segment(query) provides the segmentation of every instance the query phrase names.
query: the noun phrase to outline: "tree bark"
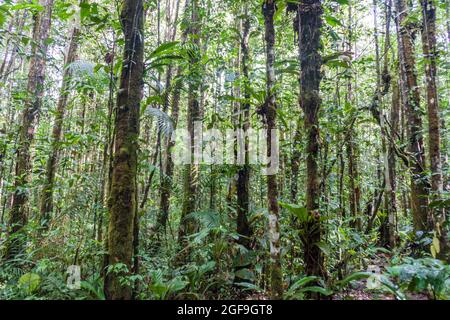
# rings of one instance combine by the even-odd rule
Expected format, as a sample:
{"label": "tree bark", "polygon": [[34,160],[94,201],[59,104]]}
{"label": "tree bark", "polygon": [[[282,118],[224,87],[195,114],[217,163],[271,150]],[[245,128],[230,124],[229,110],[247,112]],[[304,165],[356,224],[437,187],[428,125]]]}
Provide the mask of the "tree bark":
{"label": "tree bark", "polygon": [[[437,63],[438,53],[436,43],[436,8],[433,0],[420,0],[423,20],[422,29],[422,45],[425,62],[426,93],[428,112],[429,155],[430,159],[431,183],[432,199],[439,199],[443,191],[443,181],[441,155],[441,151],[440,147],[441,143],[440,128],[441,121],[440,119],[438,95],[436,82],[437,72]],[[450,249],[447,233],[444,227],[446,216],[444,209],[433,209],[431,213],[433,214],[432,218],[441,246],[439,256],[445,257]]]}
{"label": "tree bark", "polygon": [[137,154],[138,144],[140,103],[142,98],[144,65],[143,60],[144,49],[143,36],[143,0],[125,0],[120,17],[125,40],[122,70],[117,98],[117,115],[115,122],[114,155],[109,206],[110,219],[108,241],[108,264],[110,268],[119,265],[123,268],[119,271],[109,271],[106,276],[104,286],[106,299],[131,299],[132,291],[130,287],[121,283],[121,278],[128,275],[132,267],[134,221],[136,209],[136,188]]}
{"label": "tree bark", "polygon": [[[40,112],[44,90],[44,85],[46,66],[46,60],[48,44],[47,40],[50,32],[53,0],[41,0],[40,4],[44,7],[44,10],[36,14],[34,23],[32,56],[30,61],[27,88],[27,96],[25,102],[25,107],[22,114],[19,132],[14,185],[15,189],[13,197],[9,223],[10,231],[10,236],[17,234],[27,222],[27,217],[26,206],[28,199],[28,191],[26,190],[32,165],[31,162],[31,147],[34,137],[36,117]],[[19,236],[10,242],[6,250],[6,257],[11,258],[21,251],[22,244]]]}
{"label": "tree bark", "polygon": [[65,111],[68,99],[69,93],[70,70],[69,65],[75,61],[78,45],[78,40],[80,31],[77,26],[73,28],[64,66],[63,77],[56,112],[52,133],[51,148],[52,148],[48,159],[47,158],[46,176],[41,196],[40,213],[41,225],[47,228],[51,218],[51,214],[53,210],[53,193],[55,176],[57,168],[57,161],[59,153],[59,145],[60,143]]}
{"label": "tree bark", "polygon": [[[388,228],[389,244],[390,248],[394,248],[396,245],[396,230],[397,208],[397,202],[396,191],[397,187],[396,178],[396,167],[395,150],[394,142],[390,142],[389,145],[388,155],[389,177],[389,188],[386,188],[386,191],[390,194],[384,195],[388,197]],[[400,100],[399,85],[395,82],[393,82],[392,89],[392,102],[390,120],[391,126],[393,132],[398,132],[399,124]]]}
{"label": "tree bark", "polygon": [[304,247],[304,254],[305,270],[307,275],[313,275],[321,277],[325,275],[323,256],[322,252],[317,244],[321,241],[321,224],[320,220],[318,170],[319,138],[319,111],[321,100],[319,94],[319,87],[321,79],[321,75],[320,71],[322,60],[319,52],[320,48],[320,29],[322,24],[321,15],[323,11],[320,0],[305,0],[299,6],[299,17],[300,21],[298,33],[300,38],[300,66],[301,70],[300,77],[300,100],[301,106],[305,114],[304,126],[307,137],[307,149],[306,147],[307,161],[306,204],[308,212],[309,220],[306,225],[306,235]]}
{"label": "tree bark", "polygon": [[[248,140],[245,136],[244,146],[245,162],[238,170],[237,191],[237,232],[239,235],[238,243],[250,250],[250,245],[251,229],[248,221],[249,205],[249,188],[250,170],[249,159]],[[241,107],[241,112],[243,112],[243,130],[245,135],[250,126],[250,105],[248,101],[250,100],[249,65],[249,42],[250,23],[247,5],[245,11],[245,17],[243,21],[241,41],[242,63],[241,69],[244,82],[244,97],[245,101]]]}
{"label": "tree bark", "polygon": [[420,95],[415,66],[415,62],[413,40],[413,32],[411,24],[406,21],[409,13],[404,0],[395,0],[397,14],[398,40],[398,45],[400,53],[400,60],[402,83],[401,89],[405,108],[407,114],[408,138],[408,149],[411,155],[409,166],[411,173],[411,203],[412,207],[414,231],[428,230],[428,189],[429,185],[425,173],[425,163],[424,146],[422,133],[423,129],[420,106]]}
{"label": "tree bark", "polygon": [[300,127],[301,125],[300,120],[296,125],[294,134],[292,147],[291,166],[291,181],[290,188],[291,200],[293,203],[297,203],[298,183],[298,177],[300,161],[301,151],[301,147],[300,143],[301,139]]}
{"label": "tree bark", "polygon": [[[264,17],[266,53],[266,104],[265,108],[266,112],[267,142],[267,156],[270,158],[272,152],[272,129],[276,129],[276,105],[274,89],[275,81],[275,70],[274,66],[275,60],[275,41],[274,16],[276,9],[274,0],[266,0],[263,4],[262,10]],[[270,251],[271,273],[271,297],[274,299],[281,299],[283,292],[283,280],[281,264],[280,245],[280,234],[279,217],[278,194],[277,175],[269,172],[267,176],[268,209],[269,213],[269,227]]]}

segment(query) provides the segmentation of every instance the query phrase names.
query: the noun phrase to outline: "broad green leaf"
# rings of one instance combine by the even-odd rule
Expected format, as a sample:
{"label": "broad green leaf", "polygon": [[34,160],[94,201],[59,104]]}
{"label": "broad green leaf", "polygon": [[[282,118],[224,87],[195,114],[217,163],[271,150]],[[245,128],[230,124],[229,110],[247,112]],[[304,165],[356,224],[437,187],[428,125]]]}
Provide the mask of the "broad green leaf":
{"label": "broad green leaf", "polygon": [[325,15],[324,17],[327,24],[333,27],[340,26],[342,26],[342,22],[340,20],[333,16],[329,15]]}
{"label": "broad green leaf", "polygon": [[33,3],[24,2],[13,5],[9,8],[12,10],[19,10],[28,9],[33,10],[37,12],[41,11],[45,8],[43,6],[37,3]]}
{"label": "broad green leaf", "polygon": [[363,279],[367,278],[373,274],[369,272],[356,272],[348,276],[342,280],[338,282],[339,285],[344,286],[351,282],[351,281]]}
{"label": "broad green leaf", "polygon": [[312,292],[319,293],[326,296],[333,294],[331,293],[333,292],[322,287],[314,286],[310,286],[312,287],[306,287],[299,290],[299,292],[303,292],[301,293],[308,292]]}
{"label": "broad green leaf", "polygon": [[26,273],[19,278],[18,283],[19,287],[21,288],[29,294],[30,294],[36,291],[39,287],[41,280],[40,276],[38,274],[34,273]]}
{"label": "broad green leaf", "polygon": [[254,280],[255,277],[253,272],[251,270],[244,268],[242,269],[240,269],[235,272],[235,277],[246,280]]}
{"label": "broad green leaf", "polygon": [[320,279],[319,277],[315,276],[306,276],[295,282],[289,289],[290,292],[295,292],[297,289],[310,282]]}
{"label": "broad green leaf", "polygon": [[258,292],[262,292],[263,290],[263,289],[254,284],[246,282],[238,282],[234,284],[236,285],[244,288],[244,290],[253,290]]}
{"label": "broad green leaf", "polygon": [[333,1],[338,3],[342,5],[348,5],[350,2],[350,0],[333,0]]}
{"label": "broad green leaf", "polygon": [[166,42],[162,44],[152,52],[149,56],[150,59],[153,58],[157,57],[164,53],[165,54],[173,52],[175,50],[173,50],[179,42],[180,41],[174,41],[172,42]]}
{"label": "broad green leaf", "polygon": [[282,208],[288,209],[289,212],[293,214],[298,218],[300,222],[305,222],[309,220],[307,208],[303,207],[298,205],[285,203],[280,201],[279,203]]}

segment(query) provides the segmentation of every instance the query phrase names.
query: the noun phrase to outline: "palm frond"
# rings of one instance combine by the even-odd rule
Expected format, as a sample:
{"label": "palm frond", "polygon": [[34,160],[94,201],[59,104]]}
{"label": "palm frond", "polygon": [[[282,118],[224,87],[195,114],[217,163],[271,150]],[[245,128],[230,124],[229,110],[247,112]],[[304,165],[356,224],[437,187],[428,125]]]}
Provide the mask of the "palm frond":
{"label": "palm frond", "polygon": [[160,131],[164,136],[169,137],[170,137],[174,130],[173,120],[171,118],[168,114],[159,109],[151,107],[147,107],[145,110],[146,114],[157,118],[157,124]]}

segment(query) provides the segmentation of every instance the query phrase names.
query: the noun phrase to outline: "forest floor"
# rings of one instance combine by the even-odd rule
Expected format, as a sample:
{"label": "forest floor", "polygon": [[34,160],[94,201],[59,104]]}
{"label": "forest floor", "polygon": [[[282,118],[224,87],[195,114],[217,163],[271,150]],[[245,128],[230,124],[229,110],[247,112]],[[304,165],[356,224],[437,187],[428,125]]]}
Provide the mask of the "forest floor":
{"label": "forest floor", "polygon": [[[367,288],[367,279],[362,279],[360,280],[356,280],[352,282],[351,288],[335,293],[329,297],[332,300],[396,300],[395,295],[390,293],[384,292],[377,290],[371,290]],[[383,272],[386,271],[386,267],[389,266],[391,258],[388,254],[380,253],[374,259],[369,260],[369,265],[371,269],[375,269],[379,272]],[[408,292],[407,296],[408,300],[429,300],[430,298],[425,294]],[[247,300],[267,300],[271,298],[263,293],[256,293],[247,297]]]}
{"label": "forest floor", "polygon": [[[352,288],[335,294],[332,296],[332,300],[395,300],[395,295],[390,293],[382,292],[367,289],[367,279],[362,279],[358,280],[352,282]],[[383,253],[377,253],[376,258],[369,260],[369,265],[371,269],[375,269],[379,272],[384,272],[390,264],[391,256],[387,254]],[[408,293],[408,300],[427,300],[429,299],[427,295],[423,294]]]}

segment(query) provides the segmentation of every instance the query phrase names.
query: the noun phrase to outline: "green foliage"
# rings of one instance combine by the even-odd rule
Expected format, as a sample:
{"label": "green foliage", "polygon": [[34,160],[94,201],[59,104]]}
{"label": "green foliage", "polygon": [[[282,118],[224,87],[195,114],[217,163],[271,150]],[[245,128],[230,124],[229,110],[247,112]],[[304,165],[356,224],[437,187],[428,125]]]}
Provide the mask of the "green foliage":
{"label": "green foliage", "polygon": [[363,279],[366,279],[372,275],[370,272],[356,272],[351,274],[342,280],[338,281],[337,284],[341,286],[344,286],[348,284],[352,281]]}
{"label": "green foliage", "polygon": [[307,293],[318,293],[324,296],[332,295],[332,291],[329,290],[321,286],[315,285],[309,286],[305,286],[311,282],[316,283],[322,283],[323,286],[323,281],[319,277],[313,276],[305,276],[301,277],[292,284],[285,293],[284,299],[304,299]]}
{"label": "green foliage", "polygon": [[292,214],[298,219],[299,223],[305,223],[309,221],[310,221],[311,217],[308,213],[307,208],[298,205],[285,203],[283,202],[279,202],[280,206],[287,209]]}
{"label": "green foliage", "polygon": [[428,258],[416,259],[408,257],[405,257],[402,264],[391,266],[387,268],[387,274],[399,283],[400,288],[413,292],[431,292],[434,299],[448,299],[450,296],[450,266],[445,264],[439,260]]}
{"label": "green foliage", "polygon": [[88,299],[101,300],[105,300],[104,290],[103,285],[103,280],[98,273],[86,280],[81,281],[80,284],[81,289],[86,293]]}
{"label": "green foliage", "polygon": [[162,272],[159,270],[151,272],[151,282],[149,285],[149,289],[151,292],[152,296],[156,299],[162,300],[167,299],[173,297],[173,295],[182,290],[187,286],[189,282],[182,279],[182,277],[176,277],[166,281],[164,280]]}
{"label": "green foliage", "polygon": [[19,287],[24,290],[27,294],[31,294],[37,290],[38,289],[41,282],[41,279],[39,275],[34,273],[26,273],[19,278],[18,283]]}
{"label": "green foliage", "polygon": [[[308,134],[304,129],[305,110],[299,98],[300,66],[298,36],[293,27],[295,12],[287,6],[299,4],[297,0],[279,0],[275,14],[275,71],[276,123],[280,139],[280,169],[277,173],[281,256],[286,299],[306,299],[313,293],[339,299],[354,299],[354,292],[403,300],[417,297],[449,299],[449,266],[428,256],[438,257],[443,249],[437,234],[448,232],[448,220],[434,230],[414,232],[409,197],[411,171],[401,164],[396,152],[408,149],[408,128],[402,115],[397,134],[385,135],[367,109],[379,79],[376,68],[387,57],[388,70],[392,78],[388,94],[379,100],[380,113],[392,114],[392,86],[400,79],[395,22],[391,21],[391,41],[387,56],[383,52],[385,19],[384,4],[377,1],[379,52],[375,53],[372,2],[341,0],[322,1],[320,108],[317,114],[320,150],[316,160],[318,175],[321,240],[313,244],[324,253],[327,280],[305,275],[304,249],[312,216],[305,206]],[[267,298],[270,288],[270,238],[268,233],[267,178],[261,174],[262,164],[250,164],[248,223],[252,233],[244,247],[237,231],[237,165],[198,165],[194,181],[198,187],[195,196],[196,209],[185,217],[196,228],[187,238],[187,247],[181,248],[177,238],[183,200],[183,167],[175,165],[172,176],[164,170],[167,159],[167,140],[176,124],[183,129],[190,116],[186,106],[193,102],[207,128],[230,129],[248,124],[253,129],[265,128],[267,95],[264,26],[261,3],[236,1],[198,1],[200,22],[193,25],[190,9],[185,13],[181,2],[177,21],[172,2],[143,1],[146,18],[142,38],[145,45],[143,86],[140,110],[136,183],[140,232],[138,249],[139,273],[135,275],[125,263],[118,263],[108,267],[107,272],[119,275],[122,284],[133,288],[138,299],[208,299]],[[4,252],[10,241],[20,241],[25,244],[21,253],[7,261],[0,260],[0,299],[104,299],[103,266],[108,235],[111,174],[115,156],[117,116],[124,106],[117,106],[118,82],[122,71],[125,39],[121,23],[121,1],[54,0],[42,102],[38,120],[29,132],[35,134],[30,146],[31,166],[27,173],[28,182],[17,186],[15,172],[19,130],[26,102],[34,98],[28,91],[27,77],[33,46],[33,15],[44,12],[38,0],[4,0],[0,5],[0,134],[0,253]],[[395,152],[397,246],[387,249],[383,233],[388,216],[384,198],[378,212],[372,212],[375,191],[380,191],[385,169],[384,156],[394,146]],[[44,231],[39,210],[48,161],[55,145],[58,151],[53,189],[54,207],[48,219],[48,229]],[[445,58],[445,37],[438,33],[437,79],[441,120],[446,124],[450,105],[441,85],[449,65]],[[27,196],[27,224],[20,233],[11,233],[11,198],[14,193]],[[60,142],[53,145],[52,134],[64,70],[69,72],[70,76]],[[81,33],[76,61],[64,67],[68,35],[79,12]],[[169,216],[164,231],[159,224],[162,179],[171,179]],[[82,267],[81,289],[68,288],[65,270],[73,263]],[[422,23],[421,6],[411,6],[406,23],[416,32]],[[418,80],[422,85],[427,60],[419,46],[414,46]],[[439,197],[430,197],[429,209],[440,211],[450,207],[447,191]],[[247,68],[248,78],[244,76],[243,30],[245,19],[250,21]],[[354,182],[360,195],[357,215],[350,214],[349,202]],[[444,25],[446,2],[438,1],[437,26]],[[177,120],[172,109],[175,88],[180,88]],[[353,182],[349,171],[350,160],[354,161],[358,173]],[[361,271],[373,264],[380,266],[380,273]],[[441,128],[443,147],[448,141],[448,128]],[[249,123],[244,117],[243,106],[249,104]],[[294,160],[298,160],[298,176],[292,175]],[[296,198],[292,199],[290,187],[298,185]],[[443,163],[444,181],[448,180],[448,168]],[[373,227],[368,229],[368,218],[373,213]],[[198,35],[191,35],[192,27],[200,28]],[[426,112],[425,98],[419,108]],[[159,131],[163,138],[156,149]],[[426,167],[427,180],[433,175]],[[424,142],[429,134],[423,130]],[[185,261],[177,261],[185,253]]]}

